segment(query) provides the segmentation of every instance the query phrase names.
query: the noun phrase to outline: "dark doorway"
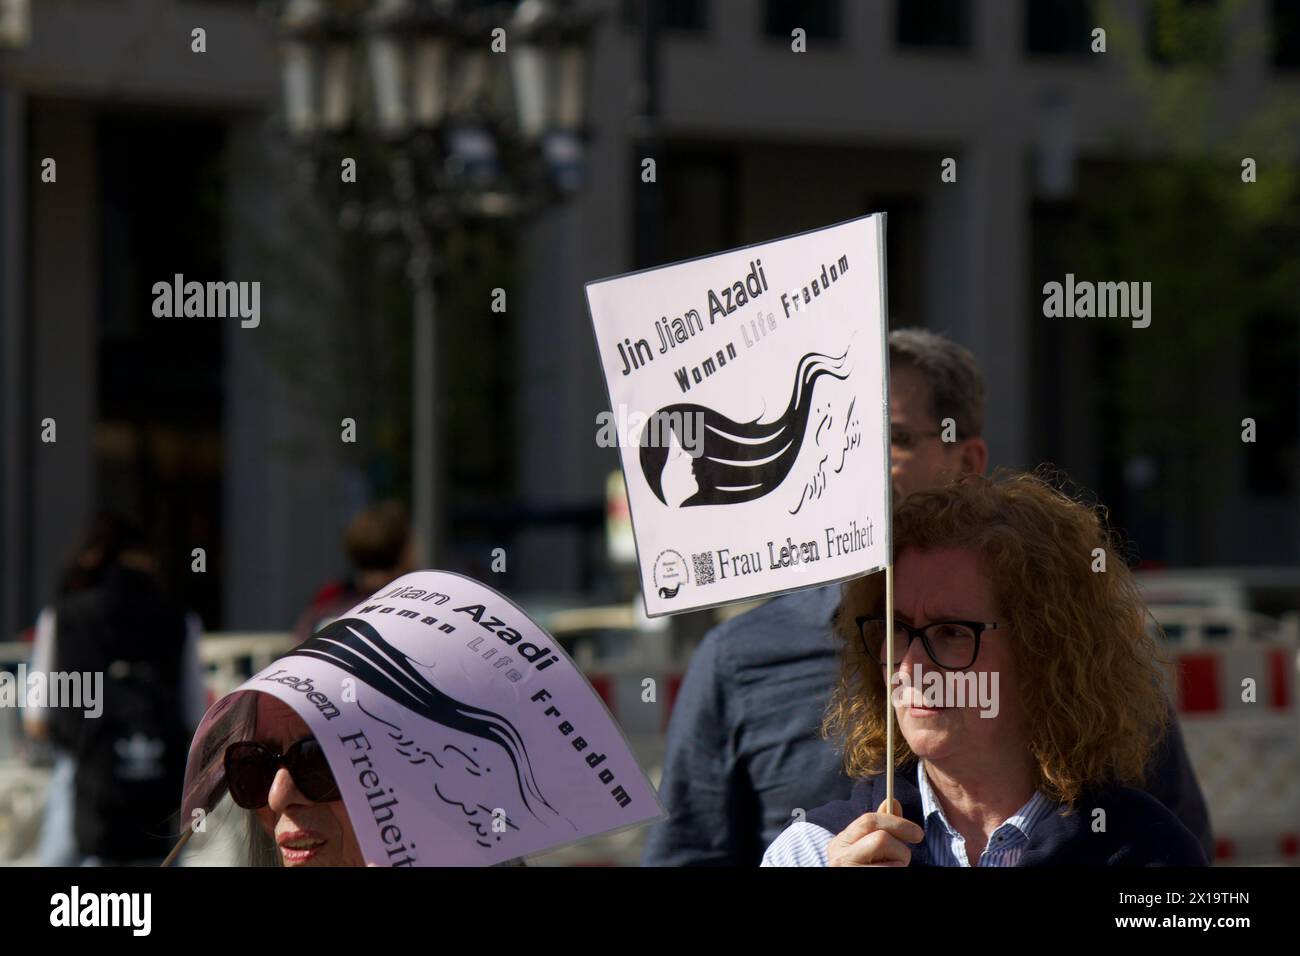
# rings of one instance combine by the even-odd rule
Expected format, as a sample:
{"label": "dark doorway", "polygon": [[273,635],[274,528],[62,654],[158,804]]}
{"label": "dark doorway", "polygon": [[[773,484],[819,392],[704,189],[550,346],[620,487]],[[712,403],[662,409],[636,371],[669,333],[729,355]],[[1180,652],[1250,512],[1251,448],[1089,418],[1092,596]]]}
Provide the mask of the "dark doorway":
{"label": "dark doorway", "polygon": [[[101,246],[103,263],[98,346],[98,411],[94,445],[101,506],[132,514],[143,523],[160,560],[165,582],[201,616],[208,628],[220,627],[223,350],[225,324],[238,318],[155,318],[153,284],[179,275],[201,282],[247,278],[223,275],[223,123],[213,120],[115,113],[102,115],[97,126],[99,175],[102,199]],[[193,571],[195,548],[205,551],[206,573]]]}

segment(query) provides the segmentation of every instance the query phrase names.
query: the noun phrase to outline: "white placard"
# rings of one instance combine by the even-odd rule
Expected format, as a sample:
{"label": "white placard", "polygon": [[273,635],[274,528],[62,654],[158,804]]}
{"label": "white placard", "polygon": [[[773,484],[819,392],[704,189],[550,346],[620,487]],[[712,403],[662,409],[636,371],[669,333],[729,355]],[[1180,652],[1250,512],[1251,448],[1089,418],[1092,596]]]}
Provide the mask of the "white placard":
{"label": "white placard", "polygon": [[884,214],[877,214],[789,237],[680,263],[588,283],[585,290],[610,398],[617,439],[626,480],[647,612],[651,617],[750,599],[854,577],[886,565],[889,545],[889,466]]}
{"label": "white placard", "polygon": [[192,795],[219,793],[219,768],[202,758],[226,747],[224,741],[207,739],[243,694],[257,690],[286,702],[303,718],[324,749],[366,861],[391,866],[490,865],[655,819],[661,812],[657,796],[604,703],[562,647],[505,597],[476,581],[448,572],[422,571],[402,576],[212,705],[194,739],[187,773],[185,819],[203,802]]}

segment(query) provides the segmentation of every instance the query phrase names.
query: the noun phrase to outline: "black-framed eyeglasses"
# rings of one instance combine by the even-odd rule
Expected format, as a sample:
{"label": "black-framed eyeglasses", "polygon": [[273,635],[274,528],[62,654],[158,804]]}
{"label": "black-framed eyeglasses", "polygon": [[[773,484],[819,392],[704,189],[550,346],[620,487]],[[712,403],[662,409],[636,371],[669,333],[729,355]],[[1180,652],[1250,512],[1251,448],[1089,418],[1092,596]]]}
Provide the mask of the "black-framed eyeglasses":
{"label": "black-framed eyeglasses", "polygon": [[[974,621],[940,620],[917,629],[895,618],[895,634],[892,667],[898,667],[906,655],[913,640],[919,638],[930,660],[942,669],[963,670],[972,666],[978,655],[981,637],[984,631],[997,629],[999,624]],[[858,617],[856,621],[866,653],[880,666],[885,666],[886,619],[882,617]],[[900,640],[900,634],[907,634],[906,640]]]}
{"label": "black-framed eyeglasses", "polygon": [[226,778],[232,799],[242,808],[256,810],[266,806],[274,779],[281,765],[287,768],[298,790],[311,801],[321,803],[339,800],[341,796],[322,747],[314,737],[308,737],[293,743],[281,755],[254,741],[242,741],[229,744],[224,755]]}
{"label": "black-framed eyeglasses", "polygon": [[933,438],[942,436],[942,431],[928,431],[924,432],[907,429],[899,426],[891,425],[890,430],[890,440],[891,446],[903,450],[910,450],[916,446],[922,438]]}

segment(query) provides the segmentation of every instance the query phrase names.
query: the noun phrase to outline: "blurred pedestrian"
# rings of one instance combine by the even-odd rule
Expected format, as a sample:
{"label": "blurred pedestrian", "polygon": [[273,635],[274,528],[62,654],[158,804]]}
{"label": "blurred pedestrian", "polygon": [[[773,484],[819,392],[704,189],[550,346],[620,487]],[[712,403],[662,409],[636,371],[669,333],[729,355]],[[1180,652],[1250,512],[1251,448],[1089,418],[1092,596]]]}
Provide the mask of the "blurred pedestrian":
{"label": "blurred pedestrian", "polygon": [[350,522],[344,535],[344,549],[353,570],[349,576],[322,588],[299,618],[295,628],[295,636],[300,643],[394,579],[415,570],[414,545],[407,508],[399,501],[385,500],[361,510]]}
{"label": "blurred pedestrian", "polygon": [[139,526],[123,516],[106,513],[95,518],[64,579],[63,594],[39,614],[30,669],[52,687],[49,675],[95,675],[100,687],[97,715],[80,705],[88,701],[48,701],[24,711],[24,727],[30,739],[51,741],[56,754],[39,849],[42,865],[153,863],[165,856],[176,794],[182,784],[188,743],[207,706],[198,651],[202,622],[164,592],[157,579],[157,563]]}

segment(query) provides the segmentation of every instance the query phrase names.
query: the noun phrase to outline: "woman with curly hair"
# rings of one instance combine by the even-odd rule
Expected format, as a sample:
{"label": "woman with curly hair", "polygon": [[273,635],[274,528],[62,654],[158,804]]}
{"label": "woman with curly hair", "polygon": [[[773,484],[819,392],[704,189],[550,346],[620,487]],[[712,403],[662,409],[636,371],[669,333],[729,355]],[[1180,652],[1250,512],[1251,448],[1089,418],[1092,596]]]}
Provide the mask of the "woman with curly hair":
{"label": "woman with curly hair", "polygon": [[[843,643],[841,679],[832,696],[823,731],[843,741],[845,770],[857,782],[849,799],[816,808],[784,831],[766,852],[763,865],[842,866],[1108,866],[1206,865],[1202,846],[1171,812],[1137,786],[1169,719],[1163,657],[1145,624],[1147,612],[1130,571],[1117,559],[1095,572],[1095,548],[1112,555],[1112,543],[1096,513],[1028,474],[991,480],[974,476],[942,490],[913,494],[897,509],[894,520],[895,629],[893,661],[886,660],[883,587],[879,575],[846,583],[834,626]],[[885,805],[886,677],[896,717],[894,806]],[[993,688],[993,706],[953,690]]]}

